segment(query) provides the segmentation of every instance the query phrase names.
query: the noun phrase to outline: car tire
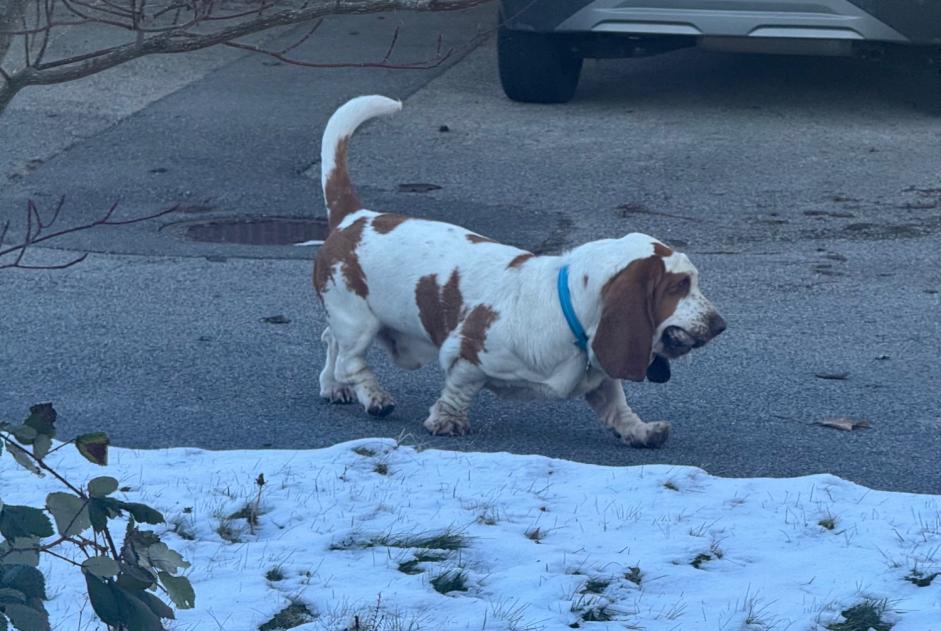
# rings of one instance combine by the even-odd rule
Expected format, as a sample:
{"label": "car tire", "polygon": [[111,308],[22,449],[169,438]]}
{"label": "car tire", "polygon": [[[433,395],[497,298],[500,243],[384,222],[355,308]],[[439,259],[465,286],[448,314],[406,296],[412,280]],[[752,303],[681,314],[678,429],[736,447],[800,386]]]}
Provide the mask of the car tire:
{"label": "car tire", "polygon": [[565,103],[572,99],[577,86],[583,59],[567,47],[564,39],[557,35],[513,30],[501,27],[498,30],[498,62],[501,84],[506,96],[512,100],[527,103]]}

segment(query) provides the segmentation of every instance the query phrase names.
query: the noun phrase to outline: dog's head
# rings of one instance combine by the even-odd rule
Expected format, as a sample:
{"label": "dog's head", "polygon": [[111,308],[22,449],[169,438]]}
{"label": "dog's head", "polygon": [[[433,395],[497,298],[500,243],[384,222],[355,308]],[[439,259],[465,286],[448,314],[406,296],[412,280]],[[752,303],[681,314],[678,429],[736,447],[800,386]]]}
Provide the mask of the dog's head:
{"label": "dog's head", "polygon": [[713,305],[700,291],[698,272],[686,256],[651,238],[642,255],[633,257],[626,266],[619,268],[602,287],[600,318],[591,340],[593,362],[600,366],[609,377],[638,381],[666,382],[670,377],[669,360],[683,356],[694,348],[701,347],[725,330],[726,324]]}

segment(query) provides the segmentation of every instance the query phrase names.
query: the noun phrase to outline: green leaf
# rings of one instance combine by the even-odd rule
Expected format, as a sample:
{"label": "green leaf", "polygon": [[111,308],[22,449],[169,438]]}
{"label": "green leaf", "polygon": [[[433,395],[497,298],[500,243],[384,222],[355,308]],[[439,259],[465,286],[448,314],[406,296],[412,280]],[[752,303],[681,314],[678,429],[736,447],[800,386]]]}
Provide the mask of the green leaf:
{"label": "green leaf", "polygon": [[35,429],[26,425],[18,425],[11,428],[10,430],[16,440],[23,445],[31,445],[35,439],[38,433]]}
{"label": "green leaf", "polygon": [[46,499],[46,508],[53,515],[58,533],[63,537],[72,537],[82,532],[91,526],[87,502],[75,495],[63,492],[55,492],[49,494]]}
{"label": "green leaf", "polygon": [[24,604],[26,601],[26,595],[22,592],[13,588],[0,587],[0,606],[8,604]]}
{"label": "green leaf", "polygon": [[126,590],[114,584],[112,588],[117,596],[119,606],[127,624],[128,629],[135,631],[164,631],[164,628],[158,616],[144,600],[137,593]]}
{"label": "green leaf", "polygon": [[39,554],[38,547],[39,539],[34,537],[15,538],[12,542],[0,542],[0,566],[11,565],[25,565],[33,567],[37,567],[39,563]]}
{"label": "green leaf", "polygon": [[20,631],[49,631],[50,628],[47,613],[43,610],[38,610],[25,605],[13,604],[4,606],[4,613],[9,619],[13,626]]}
{"label": "green leaf", "polygon": [[106,433],[99,432],[80,435],[75,440],[75,445],[82,456],[94,464],[103,466],[107,465],[108,459],[108,451],[109,439]]}
{"label": "green leaf", "polygon": [[115,478],[107,476],[93,478],[88,484],[89,493],[92,497],[101,498],[105,497],[117,490],[119,484]]}
{"label": "green leaf", "polygon": [[120,565],[121,571],[117,578],[117,584],[126,589],[133,591],[139,591],[149,589],[156,584],[157,578],[155,574],[144,568],[126,563],[121,562]]}
{"label": "green leaf", "polygon": [[146,553],[147,561],[154,568],[174,575],[179,569],[191,567],[189,563],[185,561],[179,553],[171,549],[164,542],[158,542],[149,546]]}
{"label": "green leaf", "polygon": [[175,577],[165,572],[159,572],[158,575],[162,584],[173,602],[179,609],[190,609],[195,607],[195,593],[189,581],[186,577]]}
{"label": "green leaf", "polygon": [[169,619],[175,619],[174,611],[168,605],[152,594],[142,590],[141,592],[133,594],[143,601],[150,609],[150,610],[160,618]]}
{"label": "green leaf", "polygon": [[120,503],[116,500],[112,498],[90,498],[88,505],[89,516],[91,524],[96,532],[101,532],[107,528],[108,519],[116,517],[120,515],[120,511],[118,507]]}
{"label": "green leaf", "polygon": [[23,593],[29,598],[36,598],[42,600],[46,600],[45,587],[45,580],[43,574],[35,568],[25,565],[8,565],[0,567],[0,587],[13,589]]}
{"label": "green leaf", "polygon": [[7,505],[0,509],[0,532],[6,539],[11,540],[18,537],[48,537],[54,534],[51,522],[41,510],[27,506]]}
{"label": "green leaf", "polygon": [[109,578],[118,574],[120,568],[117,562],[112,558],[105,556],[91,557],[82,562],[82,568],[86,571],[100,578]]}
{"label": "green leaf", "polygon": [[50,437],[44,434],[38,434],[33,443],[33,454],[37,459],[42,460],[49,452],[51,448],[52,440]]}
{"label": "green leaf", "polygon": [[123,619],[116,594],[112,588],[112,583],[98,578],[87,572],[83,572],[85,579],[90,602],[96,615],[107,625],[117,626],[122,623]]}
{"label": "green leaf", "polygon": [[16,462],[29,471],[41,477],[44,475],[33,459],[23,448],[15,444],[10,443],[8,446],[8,450]]}
{"label": "green leaf", "polygon": [[118,506],[132,514],[135,520],[142,523],[153,524],[160,524],[165,522],[164,516],[158,511],[144,504],[136,503],[118,502]]}
{"label": "green leaf", "polygon": [[44,403],[31,406],[30,410],[30,414],[24,422],[25,425],[35,430],[37,434],[48,436],[51,440],[55,435],[55,423],[57,415],[51,403]]}

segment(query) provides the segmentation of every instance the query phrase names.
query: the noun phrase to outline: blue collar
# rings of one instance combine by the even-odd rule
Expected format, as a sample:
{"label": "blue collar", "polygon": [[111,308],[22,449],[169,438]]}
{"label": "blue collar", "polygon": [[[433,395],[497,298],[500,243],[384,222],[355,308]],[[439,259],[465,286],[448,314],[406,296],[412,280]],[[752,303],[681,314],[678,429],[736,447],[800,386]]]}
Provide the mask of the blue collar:
{"label": "blue collar", "polygon": [[576,344],[583,350],[587,350],[588,344],[588,337],[574,310],[572,303],[568,280],[568,266],[566,265],[560,268],[557,279],[557,284],[558,294],[563,314],[571,331],[576,339]]}

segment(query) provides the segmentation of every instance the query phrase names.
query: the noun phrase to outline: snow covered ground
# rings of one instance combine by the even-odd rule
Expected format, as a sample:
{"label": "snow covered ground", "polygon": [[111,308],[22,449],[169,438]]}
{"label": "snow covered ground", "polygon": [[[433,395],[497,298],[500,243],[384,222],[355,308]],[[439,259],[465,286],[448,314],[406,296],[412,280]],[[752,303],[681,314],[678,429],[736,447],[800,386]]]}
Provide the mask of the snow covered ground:
{"label": "snow covered ground", "polygon": [[[107,470],[90,465],[68,448],[48,458],[75,483],[107,472],[131,488],[125,498],[151,504],[167,517],[165,540],[192,563],[189,576],[196,590],[196,609],[179,612],[170,629],[254,630],[291,605],[305,622],[297,629],[494,629],[647,629],[654,630],[823,629],[843,621],[840,613],[864,602],[874,603],[895,631],[941,631],[941,578],[926,580],[941,569],[941,497],[873,491],[826,474],[792,479],[720,479],[694,468],[673,466],[603,467],[532,456],[418,450],[386,439],[366,439],[315,451],[112,450]],[[60,561],[43,563],[53,598],[47,605],[57,629],[95,629],[79,572]],[[42,505],[47,491],[60,490],[49,476],[37,482],[5,454],[0,460],[0,494],[5,502]],[[231,518],[256,496],[255,478],[264,473],[260,522],[253,535],[244,518]]]}

